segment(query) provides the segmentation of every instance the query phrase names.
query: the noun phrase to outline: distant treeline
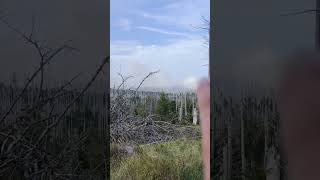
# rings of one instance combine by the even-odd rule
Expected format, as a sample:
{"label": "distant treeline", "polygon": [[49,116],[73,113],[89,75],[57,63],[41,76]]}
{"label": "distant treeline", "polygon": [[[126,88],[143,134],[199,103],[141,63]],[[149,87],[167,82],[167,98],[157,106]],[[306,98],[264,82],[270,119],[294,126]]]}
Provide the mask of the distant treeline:
{"label": "distant treeline", "polygon": [[280,140],[280,116],[277,104],[277,98],[272,95],[258,96],[244,95],[236,98],[223,96],[221,92],[218,97],[214,97],[212,119],[212,142],[214,146],[213,167],[212,176],[216,179],[271,179],[286,179],[286,161],[282,155]]}
{"label": "distant treeline", "polygon": [[121,94],[125,96],[130,105],[131,103],[130,113],[134,116],[140,116],[145,117],[149,115],[157,114],[162,116],[168,121],[172,123],[178,123],[182,121],[192,123],[193,111],[198,109],[197,104],[197,98],[195,92],[184,92],[174,93],[139,91],[118,89],[112,89],[110,94],[111,98],[115,98]]}
{"label": "distant treeline", "polygon": [[[55,129],[53,136],[61,140],[66,140],[89,129],[94,129],[98,130],[99,138],[103,139],[107,138],[106,130],[108,126],[107,121],[107,112],[106,108],[107,100],[107,93],[103,93],[87,92],[82,96],[73,104],[59,124]],[[53,88],[51,89],[43,89],[41,92],[41,97],[43,102],[49,102],[41,104],[41,110],[44,113],[60,114],[74,98],[78,96],[80,92],[79,90],[66,90],[60,91],[59,88]],[[22,96],[13,108],[10,116],[20,115],[22,113],[26,113],[35,106],[39,97],[39,88],[31,88],[26,89]],[[0,118],[4,115],[22,90],[22,88],[12,85],[0,84]],[[16,118],[7,118],[11,120]]]}

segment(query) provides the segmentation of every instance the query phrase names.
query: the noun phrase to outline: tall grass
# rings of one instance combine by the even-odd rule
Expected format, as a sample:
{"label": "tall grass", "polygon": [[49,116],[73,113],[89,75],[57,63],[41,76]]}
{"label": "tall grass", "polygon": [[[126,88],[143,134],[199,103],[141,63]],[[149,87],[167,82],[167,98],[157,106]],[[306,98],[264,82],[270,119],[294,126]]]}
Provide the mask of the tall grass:
{"label": "tall grass", "polygon": [[154,180],[152,179],[175,180],[195,180],[202,179],[202,170],[201,149],[201,145],[199,140],[189,140],[184,139],[180,140],[174,141],[158,144],[150,145],[143,145],[136,147],[136,151],[134,155],[129,157],[121,158],[114,158],[113,161],[120,161],[118,162],[112,162],[110,163],[116,165],[111,167],[111,179],[116,180],[120,180],[124,179],[129,180]]}

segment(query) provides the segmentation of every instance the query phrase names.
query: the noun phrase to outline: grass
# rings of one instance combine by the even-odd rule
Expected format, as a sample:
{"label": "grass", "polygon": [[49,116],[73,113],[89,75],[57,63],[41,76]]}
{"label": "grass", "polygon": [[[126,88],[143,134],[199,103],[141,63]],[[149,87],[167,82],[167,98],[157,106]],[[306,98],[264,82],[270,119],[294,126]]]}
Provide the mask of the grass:
{"label": "grass", "polygon": [[[182,140],[173,141],[159,144],[149,145],[143,145],[136,147],[136,151],[135,154],[129,157],[119,157],[112,153],[111,162],[111,179],[116,180],[152,180],[157,179],[162,180],[197,180],[202,179],[202,174],[201,147],[200,140],[192,140],[180,139]],[[111,148],[117,148],[113,144]],[[112,149],[111,152],[115,152]]]}

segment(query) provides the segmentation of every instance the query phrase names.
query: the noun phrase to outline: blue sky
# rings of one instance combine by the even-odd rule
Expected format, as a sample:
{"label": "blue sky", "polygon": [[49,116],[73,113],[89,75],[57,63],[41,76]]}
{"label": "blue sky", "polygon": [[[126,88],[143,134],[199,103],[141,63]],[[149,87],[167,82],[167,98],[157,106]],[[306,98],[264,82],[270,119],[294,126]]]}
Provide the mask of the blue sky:
{"label": "blue sky", "polygon": [[208,63],[208,49],[204,44],[204,36],[207,36],[207,32],[194,27],[203,25],[202,17],[209,17],[210,11],[209,4],[211,0],[111,0],[111,20],[110,24],[111,28],[111,86],[117,85],[122,81],[118,74],[119,72],[125,76],[134,76],[126,84],[131,87],[135,85],[145,76],[151,71],[160,70],[160,72],[149,79],[144,83],[143,87],[164,88],[193,88],[199,78],[208,76],[208,67],[203,65]]}

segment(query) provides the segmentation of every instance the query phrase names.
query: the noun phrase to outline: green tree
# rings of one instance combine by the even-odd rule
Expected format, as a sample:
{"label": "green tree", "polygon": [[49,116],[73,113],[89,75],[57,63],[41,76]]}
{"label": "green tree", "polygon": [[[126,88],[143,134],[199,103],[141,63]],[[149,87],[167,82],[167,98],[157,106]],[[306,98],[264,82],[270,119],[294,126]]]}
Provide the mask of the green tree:
{"label": "green tree", "polygon": [[170,101],[170,100],[166,94],[165,93],[161,93],[160,96],[160,98],[157,103],[156,108],[156,114],[160,116],[166,121],[173,122],[174,122],[175,116],[175,102]]}
{"label": "green tree", "polygon": [[166,117],[169,113],[170,109],[170,101],[166,94],[165,93],[161,93],[160,96],[160,98],[157,103],[156,108],[156,114],[162,116],[162,117]]}
{"label": "green tree", "polygon": [[170,101],[169,114],[170,120],[171,118],[171,123],[176,124],[178,120],[178,115],[176,111],[176,102],[174,101]]}
{"label": "green tree", "polygon": [[193,123],[193,106],[192,101],[191,99],[187,99],[187,115],[188,116],[184,117],[185,124],[189,124],[188,125]]}

